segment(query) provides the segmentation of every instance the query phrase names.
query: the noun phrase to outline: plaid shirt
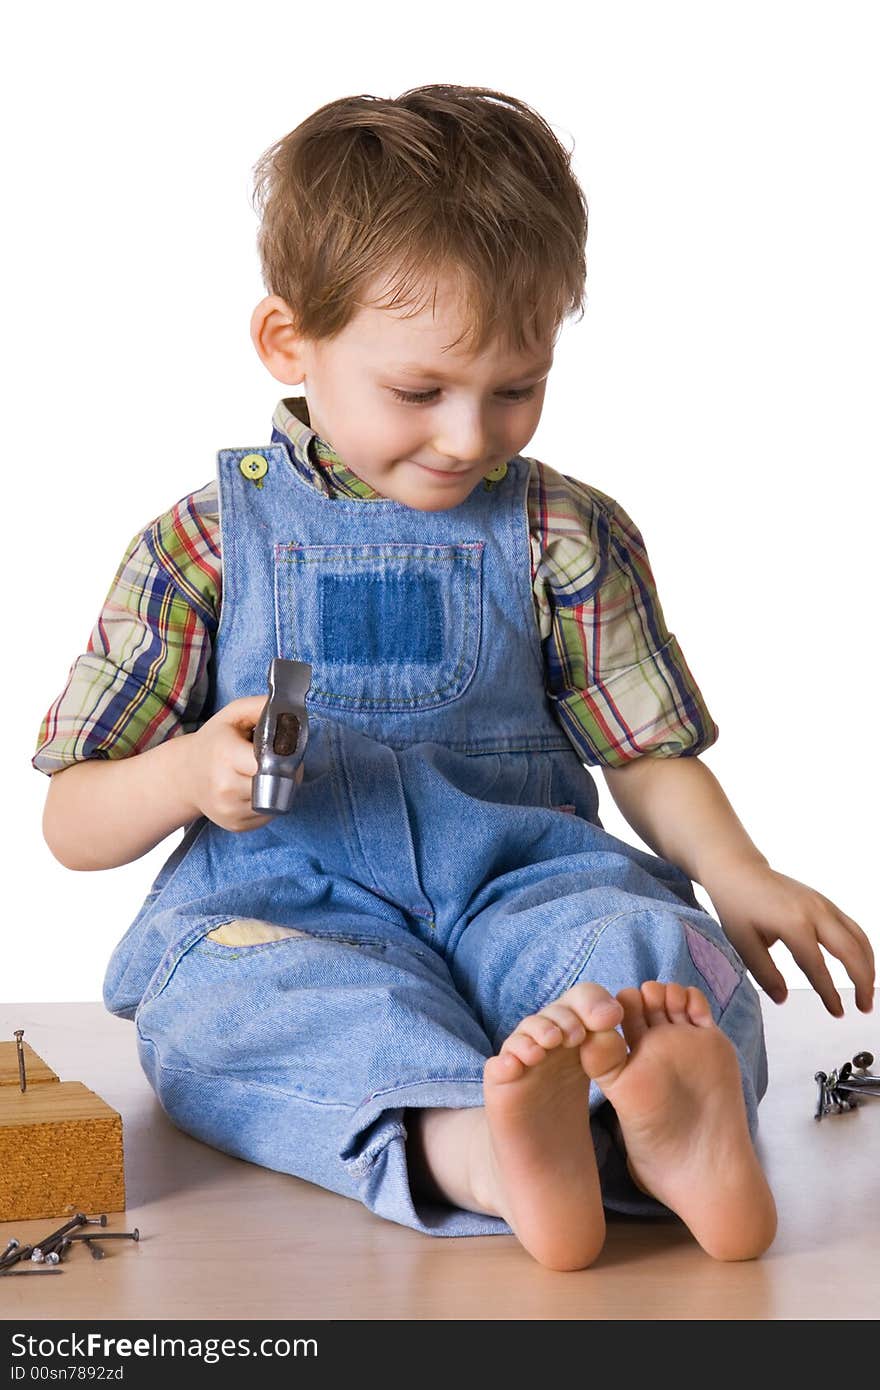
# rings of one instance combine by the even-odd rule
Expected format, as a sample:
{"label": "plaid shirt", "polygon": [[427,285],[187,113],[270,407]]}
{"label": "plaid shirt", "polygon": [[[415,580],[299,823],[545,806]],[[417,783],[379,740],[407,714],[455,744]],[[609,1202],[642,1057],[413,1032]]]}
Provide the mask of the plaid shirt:
{"label": "plaid shirt", "polygon": [[[697,754],[715,743],[718,733],[675,637],[667,631],[642,535],[620,505],[596,489],[532,459],[528,496],[532,588],[545,665],[545,689],[560,722],[582,763],[618,767],[641,755],[668,757]],[[33,766],[47,775],[84,759],[126,757],[199,727],[208,686],[208,668],[221,605],[221,538],[216,481],[181,499],[132,538],[83,653],[74,660],[65,685],[42,720]],[[300,397],[280,401],[273,416],[272,442],[285,444],[293,464],[314,487],[328,495],[374,500],[380,495],[349,470],[334,450],[310,428],[307,401]]]}

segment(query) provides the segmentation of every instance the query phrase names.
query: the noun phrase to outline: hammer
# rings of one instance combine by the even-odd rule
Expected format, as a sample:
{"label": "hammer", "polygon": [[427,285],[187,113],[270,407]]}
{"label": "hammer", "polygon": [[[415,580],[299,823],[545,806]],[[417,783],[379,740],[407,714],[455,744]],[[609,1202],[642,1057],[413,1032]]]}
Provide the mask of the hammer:
{"label": "hammer", "polygon": [[291,809],[296,785],[296,774],[303,761],[308,737],[308,719],[306,697],[311,681],[312,665],[274,657],[270,664],[268,674],[269,697],[253,732],[254,749],[259,770],[252,783],[252,809],[265,814],[285,814]]}

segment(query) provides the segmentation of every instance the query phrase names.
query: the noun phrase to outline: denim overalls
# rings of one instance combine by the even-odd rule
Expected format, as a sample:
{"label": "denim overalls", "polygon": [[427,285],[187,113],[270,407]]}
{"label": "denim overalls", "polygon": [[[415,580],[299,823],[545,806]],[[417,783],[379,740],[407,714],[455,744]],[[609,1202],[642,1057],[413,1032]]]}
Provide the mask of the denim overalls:
{"label": "denim overalls", "polygon": [[[296,471],[283,444],[221,451],[218,458],[223,568],[222,608],[205,719],[234,698],[266,692],[269,661],[276,655],[313,664],[304,777],[290,812],[251,832],[230,833],[202,817],[190,824],[108,965],[103,994],[109,1011],[135,1020],[141,1063],[165,1111],[180,1129],[226,1152],[357,1199],[381,1217],[442,1237],[510,1232],[502,1219],[427,1202],[410,1191],[405,1150],[407,1108],[481,1106],[483,1065],[519,1022],[580,980],[598,981],[611,992],[654,978],[699,986],[737,1051],[751,1133],[768,1077],[759,1001],[738,956],[678,868],[603,831],[596,786],[552,713],[531,589],[527,501],[529,461],[517,455],[491,492],[480,483],[457,508],[427,513],[390,500],[350,500],[321,494]],[[640,1216],[667,1211],[636,1188],[604,1119],[610,1109],[593,1083],[590,1120],[606,1207]],[[210,935],[239,919],[276,924],[275,939],[241,947]]]}

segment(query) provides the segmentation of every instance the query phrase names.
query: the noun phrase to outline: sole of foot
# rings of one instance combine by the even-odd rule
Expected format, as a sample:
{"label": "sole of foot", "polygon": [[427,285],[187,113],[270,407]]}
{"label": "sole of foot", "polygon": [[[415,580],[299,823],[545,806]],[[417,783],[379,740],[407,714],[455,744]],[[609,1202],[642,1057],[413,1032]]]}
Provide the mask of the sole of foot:
{"label": "sole of foot", "polygon": [[524,1019],[484,1067],[483,1084],[487,1142],[481,1160],[483,1201],[506,1220],[528,1252],[542,1265],[559,1271],[585,1268],[595,1260],[605,1242],[605,1222],[597,1167],[589,1121],[588,1098],[591,1077],[604,1089],[603,1078],[616,1077],[627,1060],[626,1042],[616,1029],[623,1019],[623,1006],[601,986],[582,981],[537,1013]]}
{"label": "sole of foot", "polygon": [[623,1010],[622,1029],[630,1051],[624,1067],[601,1087],[617,1115],[630,1173],[638,1186],[661,1201],[681,1218],[707,1253],[719,1260],[748,1260],[760,1256],[776,1237],[776,1206],[750,1137],[738,1061],[734,1047],[714,1023],[709,1002],[698,988],[650,980],[640,987],[620,990],[616,997]]}

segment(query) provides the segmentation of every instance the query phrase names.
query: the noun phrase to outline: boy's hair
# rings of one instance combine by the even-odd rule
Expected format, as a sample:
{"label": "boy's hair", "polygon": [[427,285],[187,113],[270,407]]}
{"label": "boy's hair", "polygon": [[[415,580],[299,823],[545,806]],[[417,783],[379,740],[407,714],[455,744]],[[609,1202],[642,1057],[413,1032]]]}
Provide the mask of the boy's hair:
{"label": "boy's hair", "polygon": [[[544,119],[522,101],[487,88],[436,84],[410,89],[394,100],[361,95],[338,99],[321,107],[263,153],[255,166],[254,205],[261,218],[258,245],[266,290],[286,300],[299,335],[317,341],[340,333],[361,305],[410,307],[414,315],[436,295],[437,276],[449,274],[461,296],[469,326],[450,347],[464,341],[468,352],[480,353],[497,338],[520,352],[556,334],[565,316],[584,309],[588,207],[566,152]],[[391,298],[382,303],[360,298],[379,275],[391,277]],[[416,293],[427,284],[429,294],[416,304]]]}

